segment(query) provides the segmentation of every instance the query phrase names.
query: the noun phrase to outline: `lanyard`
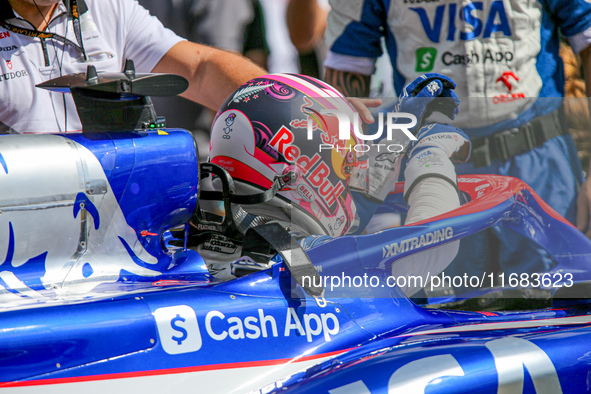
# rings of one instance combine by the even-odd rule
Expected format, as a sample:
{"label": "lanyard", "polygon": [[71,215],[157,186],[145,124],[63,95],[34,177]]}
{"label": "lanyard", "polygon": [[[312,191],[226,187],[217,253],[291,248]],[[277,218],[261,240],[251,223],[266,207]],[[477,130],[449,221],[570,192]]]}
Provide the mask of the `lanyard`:
{"label": "lanyard", "polygon": [[39,38],[44,42],[45,39],[49,39],[57,41],[77,49],[83,54],[85,61],[89,60],[84,49],[81,31],[79,8],[84,14],[87,10],[84,0],[80,0],[80,4],[78,4],[78,0],[69,0],[68,15],[73,19],[74,31],[76,37],[77,43],[74,42],[63,36],[54,33],[41,31],[34,29],[28,29],[12,25],[4,20],[0,20],[0,26],[16,34]]}

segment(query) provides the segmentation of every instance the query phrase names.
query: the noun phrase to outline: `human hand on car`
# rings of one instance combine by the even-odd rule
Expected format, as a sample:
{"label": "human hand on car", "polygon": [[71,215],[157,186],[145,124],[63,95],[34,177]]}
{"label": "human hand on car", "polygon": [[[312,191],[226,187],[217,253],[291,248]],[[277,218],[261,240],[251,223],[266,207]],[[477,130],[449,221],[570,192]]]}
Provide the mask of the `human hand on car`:
{"label": "human hand on car", "polygon": [[369,108],[375,108],[379,107],[382,103],[381,99],[372,98],[368,98],[346,97],[349,102],[360,116],[361,120],[365,123],[372,124],[375,120]]}

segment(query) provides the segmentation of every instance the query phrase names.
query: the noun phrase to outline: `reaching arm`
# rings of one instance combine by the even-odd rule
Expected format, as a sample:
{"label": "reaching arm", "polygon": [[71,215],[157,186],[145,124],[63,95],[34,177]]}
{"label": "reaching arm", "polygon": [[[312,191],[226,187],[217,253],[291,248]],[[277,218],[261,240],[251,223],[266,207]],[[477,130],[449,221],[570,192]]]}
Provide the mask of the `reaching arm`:
{"label": "reaching arm", "polygon": [[349,101],[360,115],[364,123],[373,123],[374,119],[369,109],[371,107],[379,107],[382,103],[381,99],[372,99],[366,98],[369,94],[370,77],[362,74],[336,70],[326,67],[324,80],[342,93]]}
{"label": "reaching arm", "polygon": [[324,78],[326,82],[334,87],[347,97],[368,97],[370,92],[370,75],[365,75],[358,73],[337,70],[327,67],[325,71],[325,76]]}
{"label": "reaching arm", "polygon": [[295,47],[301,52],[306,52],[312,50],[323,37],[327,24],[328,11],[323,8],[319,5],[317,0],[290,0],[287,9],[286,16],[287,24],[291,40]]}
{"label": "reaching arm", "polygon": [[[590,166],[587,170],[586,178],[581,188],[577,201],[577,211],[576,224],[579,229],[580,230],[586,233],[587,237],[591,238],[591,229],[589,229],[589,220],[591,212],[591,162]],[[591,92],[591,46],[590,45],[580,53],[587,93]],[[591,113],[591,99],[590,102],[590,115]]]}
{"label": "reaching arm", "polygon": [[189,89],[181,96],[206,106],[217,111],[229,94],[242,84],[253,78],[267,74],[267,72],[242,56],[207,46],[186,41],[182,41],[173,46],[158,63],[152,71],[160,73],[173,73],[181,75],[189,80]]}

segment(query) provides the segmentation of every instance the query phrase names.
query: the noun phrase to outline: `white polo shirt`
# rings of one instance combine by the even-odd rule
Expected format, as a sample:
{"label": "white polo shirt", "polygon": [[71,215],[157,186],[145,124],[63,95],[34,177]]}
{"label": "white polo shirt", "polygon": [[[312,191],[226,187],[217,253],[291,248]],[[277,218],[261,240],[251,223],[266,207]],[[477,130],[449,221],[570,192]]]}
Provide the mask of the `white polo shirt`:
{"label": "white polo shirt", "polygon": [[[82,127],[71,95],[51,92],[34,86],[40,83],[67,74],[86,72],[88,64],[94,65],[99,72],[121,72],[127,59],[133,59],[137,73],[150,72],[168,50],[182,39],[166,28],[133,0],[85,0],[89,10],[80,17],[83,44],[89,60],[85,62],[81,50],[56,40],[46,39],[49,66],[45,58],[41,39],[18,34],[0,27],[0,132],[35,133],[80,132]],[[68,19],[67,10],[64,4],[59,2],[46,31],[58,34],[77,44],[73,21]],[[17,15],[9,14],[14,17],[5,21],[12,25],[29,29],[34,27]],[[12,12],[6,0],[0,0],[0,17]]]}

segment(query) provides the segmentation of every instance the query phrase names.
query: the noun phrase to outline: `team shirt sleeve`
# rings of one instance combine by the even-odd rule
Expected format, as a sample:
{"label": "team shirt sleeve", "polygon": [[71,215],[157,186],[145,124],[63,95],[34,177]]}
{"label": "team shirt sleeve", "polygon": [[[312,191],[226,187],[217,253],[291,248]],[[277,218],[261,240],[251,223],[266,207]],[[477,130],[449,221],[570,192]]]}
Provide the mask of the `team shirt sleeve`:
{"label": "team shirt sleeve", "polygon": [[574,53],[578,54],[590,45],[591,45],[591,28],[588,28],[582,32],[568,38],[570,44],[574,52]]}
{"label": "team shirt sleeve", "polygon": [[380,40],[387,28],[386,19],[386,8],[381,0],[366,0],[362,1],[340,0],[330,0],[331,10],[328,17],[328,26],[326,34],[326,42],[329,49],[324,65],[337,70],[361,73],[367,75],[372,74],[375,70],[375,61],[383,53]]}
{"label": "team shirt sleeve", "polygon": [[560,28],[562,34],[568,38],[574,52],[578,53],[591,44],[591,3],[586,0],[545,0],[543,5],[549,10],[556,22]]}

